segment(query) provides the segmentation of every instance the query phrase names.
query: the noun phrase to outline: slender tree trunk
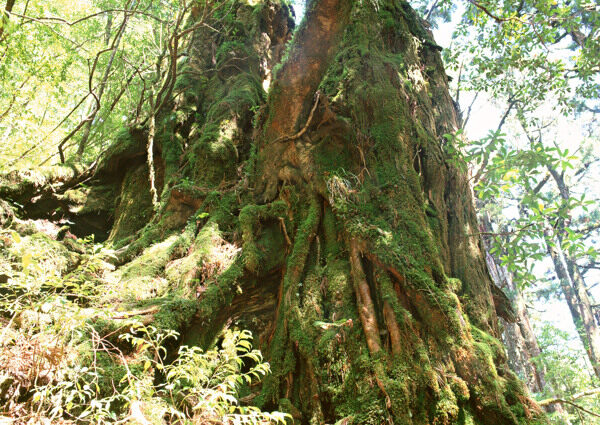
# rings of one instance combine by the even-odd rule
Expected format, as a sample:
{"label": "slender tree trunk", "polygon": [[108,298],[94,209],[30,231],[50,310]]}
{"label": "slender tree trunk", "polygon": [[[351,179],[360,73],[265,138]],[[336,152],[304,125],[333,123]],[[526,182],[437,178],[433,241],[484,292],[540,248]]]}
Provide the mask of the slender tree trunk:
{"label": "slender tree trunk", "polygon": [[[512,322],[500,318],[504,329],[503,339],[507,349],[509,363],[515,372],[525,377],[525,381],[532,392],[541,392],[546,388],[545,370],[544,366],[536,363],[533,359],[538,357],[541,353],[530,319],[523,293],[515,283],[512,274],[489,252],[491,248],[488,238],[484,238],[484,245],[486,252],[486,260],[493,282],[501,289],[508,292],[515,311],[516,320]],[[489,233],[494,232],[489,217],[485,216],[481,221],[482,231]]]}
{"label": "slender tree trunk", "polygon": [[574,282],[568,272],[566,263],[558,242],[552,238],[555,238],[549,229],[545,234],[547,249],[549,254],[553,262],[555,271],[560,283],[560,285],[570,310],[574,323],[592,366],[595,374],[600,378],[600,332],[595,322],[590,302],[585,288],[581,280]]}
{"label": "slender tree trunk", "polygon": [[[552,234],[549,229],[546,233],[546,243],[554,264],[556,273],[560,281],[564,292],[570,288],[571,295],[566,300],[574,303],[573,308],[569,304],[572,314],[574,309],[578,312],[578,316],[573,316],[576,325],[596,376],[600,379],[600,327],[596,320],[587,287],[575,260],[561,249],[561,234],[564,230],[565,223],[563,218],[559,220],[555,227],[559,233],[558,237]],[[547,167],[557,185],[561,199],[567,204],[570,199],[570,191],[562,176],[553,166],[549,165]],[[570,214],[567,214],[566,220],[571,221]]]}
{"label": "slender tree trunk", "polygon": [[509,363],[515,372],[524,377],[531,392],[542,392],[546,385],[544,368],[533,361],[541,352],[531,325],[523,294],[516,286],[509,271],[496,260],[491,254],[487,253],[486,259],[492,278],[497,286],[509,292],[516,314],[516,321],[512,323],[501,319],[504,330],[503,339],[507,349]]}
{"label": "slender tree trunk", "polygon": [[4,41],[3,40],[4,28],[7,24],[9,19],[9,15],[8,14],[12,12],[16,0],[7,0],[5,6],[4,11],[6,11],[1,14],[0,23],[0,42]]}
{"label": "slender tree trunk", "polygon": [[88,142],[92,127],[97,121],[97,115],[100,111],[102,99],[107,86],[109,77],[111,72],[115,57],[118,51],[121,41],[126,29],[129,18],[128,12],[124,12],[124,17],[111,48],[111,53],[103,75],[98,86],[98,92],[95,96],[91,111],[86,118],[86,122],[83,133],[78,145],[76,156],[79,161],[82,157]]}

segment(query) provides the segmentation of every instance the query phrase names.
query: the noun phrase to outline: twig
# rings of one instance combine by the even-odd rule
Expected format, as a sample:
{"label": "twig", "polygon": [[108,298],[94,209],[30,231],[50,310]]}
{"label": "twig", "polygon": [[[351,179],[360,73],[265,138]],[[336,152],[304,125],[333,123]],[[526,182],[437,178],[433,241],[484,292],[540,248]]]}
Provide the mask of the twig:
{"label": "twig", "polygon": [[502,18],[495,15],[491,12],[484,6],[480,3],[476,1],[472,0],[468,0],[468,2],[485,13],[488,16],[498,23],[502,23],[507,22],[512,20],[516,20],[523,23],[527,23],[522,20],[515,17]]}
{"label": "twig", "polygon": [[468,234],[467,237],[478,236],[509,236],[511,235],[520,233],[524,231],[528,228],[533,226],[536,223],[531,223],[521,228],[512,231],[502,232],[479,232],[471,234]]}

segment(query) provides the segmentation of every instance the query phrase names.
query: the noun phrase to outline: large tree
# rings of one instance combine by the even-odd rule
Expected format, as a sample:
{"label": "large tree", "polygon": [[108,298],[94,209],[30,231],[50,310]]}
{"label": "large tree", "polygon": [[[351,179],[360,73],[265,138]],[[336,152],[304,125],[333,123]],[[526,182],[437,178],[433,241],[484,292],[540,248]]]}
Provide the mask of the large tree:
{"label": "large tree", "polygon": [[224,327],[236,326],[254,331],[255,342],[271,363],[272,375],[246,399],[257,405],[289,412],[298,423],[413,424],[545,424],[545,419],[508,366],[500,341],[491,280],[484,261],[468,180],[447,151],[448,137],[459,125],[436,43],[408,3],[397,0],[315,0],[308,2],[306,15],[290,42],[293,24],[288,8],[273,0],[252,2],[229,1],[215,13],[206,13],[221,3],[199,2],[187,27],[193,34],[185,54],[175,56],[168,73],[179,77],[158,93],[172,95],[153,107],[149,119],[123,133],[95,166],[82,173],[14,174],[3,177],[0,196],[22,204],[22,213],[33,218],[70,219],[73,234],[93,233],[114,243],[118,292],[106,298],[123,305],[151,299],[156,308],[142,310],[156,325],[182,332],[181,343],[210,346]]}

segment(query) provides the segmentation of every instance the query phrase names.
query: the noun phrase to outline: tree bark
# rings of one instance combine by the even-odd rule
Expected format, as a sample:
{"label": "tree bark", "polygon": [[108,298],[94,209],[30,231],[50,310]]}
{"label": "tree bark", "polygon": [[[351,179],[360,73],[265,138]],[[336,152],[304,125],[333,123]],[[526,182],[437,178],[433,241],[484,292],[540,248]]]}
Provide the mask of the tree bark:
{"label": "tree bark", "polygon": [[[541,352],[531,325],[524,297],[521,291],[515,284],[511,274],[489,251],[491,247],[486,244],[486,260],[493,282],[500,288],[509,292],[511,302],[514,306],[516,321],[512,323],[501,319],[504,330],[503,340],[507,350],[509,364],[517,374],[524,377],[528,387],[533,392],[542,392],[546,385],[544,366],[535,364],[533,359],[539,356]],[[482,220],[482,228],[484,232],[494,232],[489,219],[485,216]]]}
{"label": "tree bark", "polygon": [[589,359],[595,374],[600,378],[600,332],[595,322],[590,300],[582,280],[573,281],[568,272],[564,256],[559,247],[559,242],[554,239],[551,231],[546,231],[545,236],[548,253],[552,259],[555,271],[560,283],[561,288],[567,302],[576,328]]}
{"label": "tree bark", "polygon": [[[490,253],[491,245],[487,238],[483,237],[486,259],[492,280],[497,287],[509,293],[510,302],[514,306],[515,320],[512,321],[499,317],[503,330],[502,338],[506,348],[509,365],[513,371],[523,378],[529,389],[533,393],[540,393],[544,391],[554,394],[555,382],[546,382],[546,369],[543,363],[534,361],[541,353],[531,322],[524,295],[520,288],[515,283],[511,272],[495,257]],[[565,414],[561,404],[548,404],[543,406],[548,413],[556,412],[563,418]],[[481,220],[482,232],[490,234],[494,232],[489,216],[484,216]]]}

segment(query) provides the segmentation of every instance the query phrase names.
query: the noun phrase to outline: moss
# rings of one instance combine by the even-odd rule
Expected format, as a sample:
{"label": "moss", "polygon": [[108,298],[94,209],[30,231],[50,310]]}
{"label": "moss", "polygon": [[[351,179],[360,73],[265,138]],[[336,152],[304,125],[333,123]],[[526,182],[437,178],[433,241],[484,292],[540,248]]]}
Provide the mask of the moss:
{"label": "moss", "polygon": [[41,167],[34,170],[14,170],[6,174],[0,175],[0,197],[24,204],[31,201],[32,197],[36,196],[38,191],[49,186],[59,183],[63,183],[73,179],[77,175],[83,170],[78,166],[66,164],[46,167]]}
{"label": "moss", "polygon": [[125,176],[121,185],[120,192],[120,197],[115,212],[115,219],[112,230],[109,236],[109,240],[114,241],[118,241],[129,236],[134,234],[145,226],[149,222],[153,215],[153,209],[148,180],[148,167],[144,164],[129,171]]}
{"label": "moss", "polygon": [[[202,83],[180,82],[199,91],[184,94],[185,102],[195,103],[167,118],[161,128],[163,145],[173,144],[171,152],[163,152],[172,184],[203,204],[191,217],[182,235],[174,235],[167,245],[156,244],[168,234],[164,197],[162,213],[140,232],[129,253],[143,253],[122,271],[124,280],[151,287],[150,276],[166,277],[171,288],[178,287],[177,296],[153,301],[162,306],[155,319],[159,327],[184,331],[183,341],[206,346],[214,341],[238,295],[251,285],[275,285],[278,269],[285,271],[275,322],[262,336],[273,372],[264,383],[256,404],[288,410],[301,422],[375,424],[394,422],[406,424],[496,423],[527,422],[518,385],[496,365],[503,362],[497,343],[486,331],[471,327],[454,292],[472,282],[448,277],[452,270],[443,241],[448,228],[445,206],[434,202],[423,169],[415,161],[438,153],[434,125],[427,119],[427,82],[420,69],[436,74],[420,58],[424,37],[417,17],[399,1],[383,0],[377,9],[368,2],[355,7],[338,54],[320,86],[340,120],[340,132],[310,131],[310,156],[316,157],[307,169],[317,177],[305,188],[287,183],[279,187],[279,201],[264,205],[255,205],[262,193],[244,190],[256,182],[253,150],[263,149],[262,145],[251,146],[248,135],[255,108],[266,100],[252,58],[237,71],[225,69],[203,73]],[[366,275],[377,310],[390,303],[402,340],[402,349],[389,353],[388,317],[377,317],[383,351],[369,354],[359,318],[345,241],[347,237],[360,241]],[[217,66],[225,66],[231,54],[246,52],[250,44],[241,38],[251,30],[234,22],[237,31],[216,51]],[[241,242],[242,248],[223,268],[212,274],[203,271],[216,248]],[[266,108],[260,123],[266,132],[275,111]],[[269,104],[281,99],[282,89],[276,82],[269,96]],[[255,22],[245,5],[237,11],[242,22]],[[174,168],[181,153],[182,169]],[[288,238],[283,237],[281,221],[285,226]],[[249,157],[246,168],[239,167]]]}
{"label": "moss", "polygon": [[368,384],[364,379],[364,377],[373,375],[372,363],[368,355],[365,354],[353,359],[345,380],[340,386],[334,399],[336,416],[342,418],[350,416],[354,418],[352,423],[379,425],[388,421],[388,412],[376,386]]}
{"label": "moss", "polygon": [[64,194],[60,195],[61,199],[62,199],[70,203],[76,204],[80,204],[80,205],[84,204],[87,199],[87,191],[84,189],[72,189],[64,192]]}
{"label": "moss", "polygon": [[[273,232],[265,232],[260,243],[255,239],[262,221],[273,220],[284,217],[287,209],[287,204],[283,201],[278,201],[267,205],[247,205],[239,212],[239,225],[242,233],[245,267],[254,274],[258,274],[263,268],[269,270],[277,261],[272,261],[271,257],[281,252],[282,243],[280,238],[275,238]],[[271,243],[268,241],[277,241]]]}
{"label": "moss", "polygon": [[104,297],[104,301],[111,301],[132,302],[159,297],[165,294],[169,288],[167,279],[163,278],[165,267],[171,258],[173,246],[178,242],[178,235],[173,235],[164,240],[152,245],[144,250],[142,254],[121,268],[111,274],[108,281],[112,282],[107,288]]}
{"label": "moss", "polygon": [[17,267],[22,271],[26,271],[32,279],[32,284],[39,289],[45,286],[51,287],[57,284],[60,277],[68,271],[73,269],[79,262],[79,255],[68,250],[65,245],[53,239],[45,233],[36,232],[28,236],[24,236],[20,238],[18,243],[12,243],[8,249],[8,253],[14,265],[13,267]]}
{"label": "moss", "polygon": [[199,318],[208,319],[219,311],[221,306],[230,304],[237,291],[237,285],[238,281],[243,275],[243,254],[237,257],[235,261],[221,274],[217,280],[208,284],[198,308]]}
{"label": "moss", "polygon": [[194,299],[176,298],[161,305],[160,311],[154,316],[154,324],[158,329],[173,330],[180,332],[185,329],[198,309],[198,302]]}
{"label": "moss", "polygon": [[[198,278],[196,271],[201,266],[203,261],[207,259],[215,244],[221,240],[221,236],[217,223],[212,222],[205,224],[191,244],[186,244],[189,248],[190,253],[177,261],[173,262],[166,270],[166,277],[174,287],[181,287],[182,284],[189,283],[188,280]],[[182,241],[177,241],[178,245]]]}
{"label": "moss", "polygon": [[237,165],[241,159],[241,155],[249,151],[250,140],[244,139],[242,127],[252,122],[252,111],[264,101],[264,92],[260,80],[251,73],[244,72],[231,76],[224,85],[216,76],[209,84],[211,100],[207,102],[206,113],[202,127],[190,142],[193,152],[188,156],[190,160],[187,171],[199,186],[217,187],[222,181],[232,180],[235,176],[237,171]]}
{"label": "moss", "polygon": [[139,128],[124,128],[116,134],[114,141],[103,155],[98,164],[96,173],[99,175],[106,174],[121,173],[120,164],[121,160],[133,157],[137,154],[145,151],[145,138],[144,131]]}

